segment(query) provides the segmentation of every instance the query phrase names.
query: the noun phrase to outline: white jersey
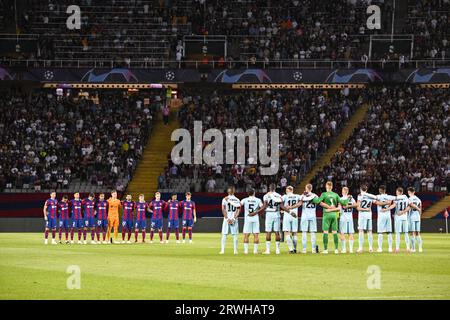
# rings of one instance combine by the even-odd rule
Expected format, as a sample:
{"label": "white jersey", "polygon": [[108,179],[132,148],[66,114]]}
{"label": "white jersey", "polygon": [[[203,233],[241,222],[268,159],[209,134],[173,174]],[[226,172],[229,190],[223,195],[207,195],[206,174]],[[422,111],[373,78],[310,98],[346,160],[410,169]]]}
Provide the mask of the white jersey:
{"label": "white jersey", "polygon": [[[409,217],[411,221],[420,221],[421,217],[420,211],[416,209],[412,208],[411,209],[409,213]],[[409,197],[409,201],[414,204],[418,207],[420,208],[422,207],[422,203],[420,199],[416,195],[412,195],[414,196]]]}
{"label": "white jersey", "polygon": [[[282,196],[283,203],[285,207],[289,206],[293,206],[301,201],[301,196],[297,194],[292,193],[290,194],[286,194]],[[290,210],[290,213],[293,213],[298,216],[298,208],[295,208]]]}
{"label": "white jersey", "polygon": [[276,192],[269,192],[264,195],[263,200],[265,203],[266,201],[268,205],[265,212],[269,213],[280,213],[280,205],[282,201],[282,199],[281,195]]}
{"label": "white jersey", "polygon": [[395,217],[400,220],[407,220],[407,214],[404,214],[399,216],[398,213],[401,211],[403,211],[408,207],[409,203],[409,198],[405,195],[400,195],[402,196],[397,196],[395,202]]}
{"label": "white jersey", "polygon": [[233,195],[225,197],[222,201],[222,209],[224,206],[227,214],[227,218],[229,219],[233,218],[237,208],[240,208],[241,204],[239,199]]}
{"label": "white jersey", "polygon": [[[396,198],[397,197],[386,194],[381,194],[377,195],[377,200],[381,202],[386,202],[395,200]],[[383,214],[390,215],[390,210],[388,211],[383,212],[382,209],[386,209],[390,206],[388,205],[381,205],[383,206],[377,205],[377,211],[378,215]]]}
{"label": "white jersey", "polygon": [[311,194],[301,196],[301,200],[303,201],[302,208],[302,219],[306,219],[310,220],[316,218],[316,209],[317,205],[311,201],[315,198],[318,197],[316,193],[309,193]]}
{"label": "white jersey", "polygon": [[262,207],[262,202],[259,198],[252,196],[242,199],[241,201],[241,205],[244,209],[244,213],[245,221],[259,221],[259,219],[258,215],[252,216],[247,215],[256,211],[260,208]]}
{"label": "white jersey", "polygon": [[[345,208],[341,207],[340,214],[340,219],[343,220],[348,221],[353,219],[353,209],[352,207],[344,209]],[[350,195],[348,196],[343,197],[339,198],[342,200],[346,200],[349,199],[348,205],[352,205],[356,204],[356,202],[354,198]]]}

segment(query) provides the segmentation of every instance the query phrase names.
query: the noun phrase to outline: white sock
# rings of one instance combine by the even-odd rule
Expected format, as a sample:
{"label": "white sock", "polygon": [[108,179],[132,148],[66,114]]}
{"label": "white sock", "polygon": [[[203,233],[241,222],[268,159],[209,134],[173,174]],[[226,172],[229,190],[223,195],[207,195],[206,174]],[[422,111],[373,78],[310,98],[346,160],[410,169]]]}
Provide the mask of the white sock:
{"label": "white sock", "polygon": [[276,241],[276,250],[280,250],[280,241]]}
{"label": "white sock", "polygon": [[294,250],[298,249],[297,248],[297,246],[298,238],[296,234],[294,237],[293,235],[293,240]]}
{"label": "white sock", "polygon": [[221,251],[224,251],[225,249],[225,247],[227,236],[228,235],[224,234],[222,235],[221,244]]}
{"label": "white sock", "polygon": [[359,235],[359,250],[362,250],[364,241],[364,233],[360,232]]}
{"label": "white sock", "polygon": [[[305,250],[306,252],[307,246],[307,234],[306,232],[302,232],[302,246],[303,250]],[[311,236],[312,237],[312,233]],[[312,242],[312,238],[311,239]]]}
{"label": "white sock", "polygon": [[[316,235],[313,231],[311,234],[311,240],[312,250],[314,250],[315,252],[316,248]],[[306,245],[305,248],[306,250]]]}
{"label": "white sock", "polygon": [[415,235],[412,235],[411,239],[410,237],[411,249],[414,250],[415,248],[415,239],[416,239]]}
{"label": "white sock", "polygon": [[404,237],[406,245],[407,250],[411,249],[410,248],[410,244],[409,235],[406,231],[406,233],[404,233]]}
{"label": "white sock", "polygon": [[396,232],[395,238],[395,242],[396,250],[399,250],[400,248],[400,233],[398,232]]}
{"label": "white sock", "polygon": [[238,236],[236,233],[234,236],[233,234],[233,239],[234,251],[237,251],[238,240]]}
{"label": "white sock", "polygon": [[254,248],[253,252],[256,253],[258,252],[258,243],[254,243]]}
{"label": "white sock", "polygon": [[422,248],[422,239],[420,235],[418,237],[417,235],[418,244],[420,251]]}
{"label": "white sock", "polygon": [[369,250],[373,250],[373,235],[371,231],[369,234],[368,232],[368,240],[369,246]]}
{"label": "white sock", "polygon": [[[289,251],[293,251],[293,241],[291,235],[287,235],[286,237],[286,241],[289,249]],[[278,246],[277,247],[278,249]]]}
{"label": "white sock", "polygon": [[378,249],[382,249],[383,239],[383,235],[384,234],[380,233],[378,235]]}
{"label": "white sock", "polygon": [[346,251],[346,239],[344,238],[345,239],[341,240],[342,247],[342,251]]}
{"label": "white sock", "polygon": [[248,243],[244,243],[244,253],[248,253],[248,249],[249,245]]}
{"label": "white sock", "polygon": [[349,239],[349,245],[350,251],[353,251],[354,243],[354,239]]}
{"label": "white sock", "polygon": [[391,250],[392,252],[393,238],[392,233],[389,233],[388,236],[388,244],[389,250]]}
{"label": "white sock", "polygon": [[266,251],[269,252],[270,251],[270,247],[271,243],[270,241],[266,241]]}

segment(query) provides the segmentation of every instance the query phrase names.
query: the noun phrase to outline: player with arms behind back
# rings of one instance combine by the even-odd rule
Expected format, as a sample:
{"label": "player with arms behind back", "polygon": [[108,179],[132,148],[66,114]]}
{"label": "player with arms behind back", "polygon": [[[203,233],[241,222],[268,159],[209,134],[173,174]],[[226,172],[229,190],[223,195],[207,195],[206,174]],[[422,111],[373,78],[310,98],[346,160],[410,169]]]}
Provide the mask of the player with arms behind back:
{"label": "player with arms behind back", "polygon": [[66,244],[70,243],[69,242],[69,230],[70,226],[69,215],[69,208],[68,199],[67,195],[63,195],[62,199],[63,200],[58,203],[59,225],[59,242],[62,243],[62,231],[64,228],[65,234]]}
{"label": "player with arms behind back", "polygon": [[[131,234],[134,226],[133,219],[134,214],[133,214],[136,205],[134,201],[132,201],[132,197],[130,194],[126,195],[126,199],[122,202],[123,211],[122,228],[122,244],[127,243],[131,243],[130,238],[131,240]],[[126,241],[126,232],[128,236]]]}
{"label": "player with arms behind back", "polygon": [[353,211],[357,206],[357,202],[353,199],[352,195],[349,195],[349,191],[348,187],[342,187],[342,195],[341,200],[348,199],[349,202],[347,206],[343,206],[340,211],[339,228],[341,240],[342,248],[341,253],[347,253],[346,246],[346,240],[345,235],[348,234],[349,242],[349,252],[353,254],[354,234]]}
{"label": "player with arms behind back", "polygon": [[162,232],[163,218],[163,211],[166,205],[165,201],[162,200],[160,192],[156,192],[155,195],[155,199],[150,202],[149,206],[150,212],[152,212],[151,224],[150,229],[150,243],[153,243],[154,231],[157,230],[160,239],[160,243],[163,244],[163,236]]}
{"label": "player with arms behind back", "polygon": [[147,203],[145,200],[144,194],[140,194],[139,196],[139,200],[136,204],[136,212],[135,233],[135,241],[137,244],[138,240],[138,234],[140,230],[142,233],[142,243],[145,243],[146,231],[146,212],[149,212],[149,207]]}
{"label": "player with arms behind back", "polygon": [[185,196],[185,200],[181,202],[182,216],[182,235],[183,243],[185,243],[186,230],[188,231],[189,235],[189,243],[192,243],[192,240],[193,226],[196,221],[196,207],[195,202],[191,200],[191,194],[190,192],[186,192]]}
{"label": "player with arms behind back", "polygon": [[253,253],[256,254],[258,253],[259,238],[260,229],[259,218],[259,210],[262,206],[262,202],[259,198],[255,197],[255,190],[251,189],[248,193],[248,197],[241,200],[241,206],[244,211],[244,227],[243,231],[244,235],[244,254],[248,254],[249,239],[249,235],[253,233],[254,241],[254,248]]}
{"label": "player with arms behind back", "polygon": [[266,242],[266,249],[262,254],[270,254],[271,238],[272,233],[274,232],[276,237],[276,254],[280,254],[280,223],[281,225],[280,216],[280,209],[285,209],[282,204],[282,200],[281,195],[276,192],[275,184],[269,184],[269,191],[264,195],[263,200],[264,203],[261,211],[265,210],[265,214],[266,216],[265,220]]}
{"label": "player with arms behind back", "polygon": [[50,229],[52,233],[52,244],[57,244],[55,237],[56,234],[57,220],[58,202],[56,198],[56,192],[51,192],[49,200],[48,198],[45,203],[43,208],[43,212],[45,223],[45,237],[44,244],[48,244],[48,236]]}
{"label": "player with arms behind back", "polygon": [[403,188],[400,187],[396,189],[396,194],[397,196],[392,205],[382,211],[387,211],[395,208],[394,223],[394,227],[396,235],[395,241],[396,247],[395,251],[397,254],[400,250],[400,233],[404,233],[404,235],[406,246],[406,251],[408,252],[410,251],[410,247],[408,231],[408,212],[410,208],[410,202],[407,196],[403,194]]}
{"label": "player with arms behind back", "polygon": [[[119,223],[119,209],[122,205],[121,206],[121,202],[117,197],[117,191],[113,190],[111,193],[111,197],[107,200],[109,209],[108,216],[108,225],[107,236],[108,242],[119,243],[117,242]],[[114,239],[111,239],[111,231],[114,230]]]}
{"label": "player with arms behind back", "polygon": [[221,250],[218,254],[224,254],[227,236],[230,232],[233,236],[234,254],[238,254],[237,246],[238,242],[238,234],[239,230],[238,225],[238,218],[240,211],[241,204],[238,198],[235,195],[234,197],[235,189],[232,185],[227,190],[228,195],[222,199],[222,213],[224,218],[222,228]]}
{"label": "player with arms behind back", "polygon": [[95,212],[97,220],[97,230],[96,228],[97,240],[99,244],[100,242],[100,233],[102,233],[103,244],[106,244],[110,243],[106,241],[106,234],[108,226],[108,203],[105,199],[105,197],[104,193],[101,193],[97,202],[96,203],[96,208]]}
{"label": "player with arms behind back", "polygon": [[409,222],[409,230],[411,233],[411,251],[416,252],[415,241],[417,238],[418,246],[418,251],[421,252],[423,251],[422,246],[422,239],[420,234],[421,228],[421,223],[422,203],[420,199],[415,194],[415,189],[411,187],[408,190],[409,200],[411,209],[408,216]]}

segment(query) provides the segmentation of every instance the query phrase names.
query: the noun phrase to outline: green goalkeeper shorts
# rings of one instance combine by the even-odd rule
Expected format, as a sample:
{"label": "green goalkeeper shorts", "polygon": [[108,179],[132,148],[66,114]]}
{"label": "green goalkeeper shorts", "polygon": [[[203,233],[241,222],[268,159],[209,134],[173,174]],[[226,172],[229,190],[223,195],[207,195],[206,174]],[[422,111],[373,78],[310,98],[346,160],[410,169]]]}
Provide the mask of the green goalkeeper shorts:
{"label": "green goalkeeper shorts", "polygon": [[322,227],[323,231],[330,231],[330,227],[331,229],[331,231],[338,231],[338,225],[337,216],[337,212],[331,212],[329,213],[324,213],[323,216]]}

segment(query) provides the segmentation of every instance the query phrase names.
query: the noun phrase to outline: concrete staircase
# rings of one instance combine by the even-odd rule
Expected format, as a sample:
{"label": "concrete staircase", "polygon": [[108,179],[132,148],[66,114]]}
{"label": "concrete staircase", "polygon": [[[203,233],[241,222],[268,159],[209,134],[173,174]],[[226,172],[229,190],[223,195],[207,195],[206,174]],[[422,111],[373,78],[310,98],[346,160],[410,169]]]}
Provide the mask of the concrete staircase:
{"label": "concrete staircase", "polygon": [[422,213],[422,218],[431,218],[442,212],[446,209],[450,209],[450,195],[447,195],[435,203],[433,204]]}
{"label": "concrete staircase", "polygon": [[310,183],[311,179],[315,176],[318,171],[322,169],[325,165],[329,164],[333,156],[337,151],[342,144],[350,137],[353,131],[358,125],[364,119],[369,107],[368,105],[363,105],[354,113],[352,117],[344,127],[337,137],[332,141],[331,146],[316,162],[311,169],[303,178],[300,183],[296,188],[295,192],[300,194],[304,191],[306,184]]}
{"label": "concrete staircase", "polygon": [[169,124],[165,126],[162,119],[162,115],[158,114],[158,118],[156,119],[152,134],[146,146],[142,157],[138,165],[134,175],[126,190],[126,194],[131,194],[136,202],[140,193],[144,194],[147,200],[153,198],[153,194],[157,191],[158,181],[157,182],[159,176],[167,165],[167,156],[171,151],[174,144],[170,139],[173,131],[179,127],[179,123],[176,114],[176,108],[172,108],[171,112]]}

